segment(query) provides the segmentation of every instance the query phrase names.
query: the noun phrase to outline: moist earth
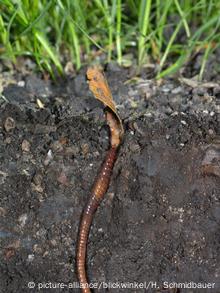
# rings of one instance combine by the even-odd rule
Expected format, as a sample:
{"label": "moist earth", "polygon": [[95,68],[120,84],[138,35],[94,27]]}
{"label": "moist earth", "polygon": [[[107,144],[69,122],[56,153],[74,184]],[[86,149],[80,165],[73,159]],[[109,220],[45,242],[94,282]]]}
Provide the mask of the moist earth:
{"label": "moist earth", "polygon": [[[109,189],[94,218],[88,245],[87,270],[90,282],[101,286],[96,292],[220,292],[219,237],[220,211],[220,94],[219,75],[209,77],[207,71],[205,82],[198,82],[189,75],[163,79],[159,81],[150,78],[144,69],[139,78],[132,78],[132,69],[123,69],[111,63],[106,70],[106,75],[125,128],[125,134],[113,173]],[[2,95],[0,99],[0,277],[0,292],[79,292],[75,270],[75,252],[80,216],[89,195],[93,182],[109,146],[109,133],[103,113],[103,106],[91,96],[86,80],[84,68],[75,76],[59,80],[55,83],[39,74],[25,74],[18,71],[12,73],[2,69],[1,76]],[[215,283],[213,289],[167,289],[164,282],[201,283]],[[121,289],[119,283],[137,285],[142,283],[149,288]],[[58,283],[62,283],[64,288],[59,288]],[[109,288],[102,288],[105,283]]]}

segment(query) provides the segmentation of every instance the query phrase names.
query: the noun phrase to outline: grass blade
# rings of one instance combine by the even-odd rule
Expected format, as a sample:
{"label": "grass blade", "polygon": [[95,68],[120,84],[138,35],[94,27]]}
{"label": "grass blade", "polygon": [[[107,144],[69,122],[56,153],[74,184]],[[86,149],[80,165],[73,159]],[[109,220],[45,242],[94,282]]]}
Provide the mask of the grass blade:
{"label": "grass blade", "polygon": [[138,62],[139,66],[142,64],[145,53],[146,47],[145,40],[147,32],[149,25],[149,19],[151,8],[151,0],[141,0],[140,6],[139,9],[138,24],[139,22],[139,32],[140,34],[138,42]]}
{"label": "grass blade", "polygon": [[121,44],[121,13],[122,11],[121,0],[117,0],[117,17],[116,34],[116,41],[117,53],[117,57],[119,65],[121,65],[122,61],[122,57]]}
{"label": "grass blade", "polygon": [[63,73],[63,69],[58,57],[56,55],[53,51],[45,36],[40,32],[39,31],[35,31],[35,36],[45,50],[52,60],[58,70],[58,71],[61,75]]}

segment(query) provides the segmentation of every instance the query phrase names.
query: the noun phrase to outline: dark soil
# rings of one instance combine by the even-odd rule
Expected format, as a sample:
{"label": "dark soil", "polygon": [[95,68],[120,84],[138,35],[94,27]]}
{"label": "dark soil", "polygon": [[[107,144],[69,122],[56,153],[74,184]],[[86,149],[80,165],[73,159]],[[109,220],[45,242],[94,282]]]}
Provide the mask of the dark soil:
{"label": "dark soil", "polygon": [[[131,70],[119,68],[112,64],[107,70],[106,74],[126,130],[125,135],[114,170],[109,190],[96,214],[90,235],[87,260],[89,280],[94,283],[140,282],[151,282],[148,289],[100,289],[93,292],[220,292],[219,238],[220,210],[220,96],[219,74],[215,79],[200,83],[188,78],[178,77],[157,82],[143,74],[141,78],[131,80]],[[16,72],[12,75],[3,69],[1,76],[3,91],[0,100],[0,260],[0,292],[81,292],[77,289],[68,289],[69,284],[77,281],[75,271],[75,249],[80,216],[90,192],[90,188],[102,162],[109,144],[109,134],[103,114],[103,106],[92,97],[85,79],[85,68],[77,76],[54,83],[38,75]],[[214,289],[196,289],[162,290],[163,282],[204,283],[215,283]],[[62,282],[66,286],[62,289],[37,289],[50,283]],[[35,289],[28,288],[28,282],[35,282]]]}

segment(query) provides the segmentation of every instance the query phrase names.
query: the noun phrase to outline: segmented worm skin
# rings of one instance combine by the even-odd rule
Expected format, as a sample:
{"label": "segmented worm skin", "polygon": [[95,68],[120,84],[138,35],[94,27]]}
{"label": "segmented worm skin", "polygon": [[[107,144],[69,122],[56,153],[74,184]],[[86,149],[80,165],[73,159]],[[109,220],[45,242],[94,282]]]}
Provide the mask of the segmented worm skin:
{"label": "segmented worm skin", "polygon": [[88,283],[85,266],[86,260],[86,255],[87,243],[89,235],[90,228],[92,223],[94,213],[102,200],[109,186],[110,179],[114,164],[116,160],[118,147],[120,143],[119,134],[119,130],[116,122],[115,117],[112,113],[107,113],[106,117],[111,131],[111,147],[107,153],[104,161],[93,186],[89,199],[83,211],[79,231],[77,247],[76,256],[77,269],[77,273],[80,284],[82,288],[82,293],[91,293]]}

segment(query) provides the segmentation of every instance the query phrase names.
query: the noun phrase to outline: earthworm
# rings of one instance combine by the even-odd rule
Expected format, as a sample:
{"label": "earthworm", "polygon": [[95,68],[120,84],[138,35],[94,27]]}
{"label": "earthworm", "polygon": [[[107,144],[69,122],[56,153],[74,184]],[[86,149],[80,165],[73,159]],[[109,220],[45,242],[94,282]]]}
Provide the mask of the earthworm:
{"label": "earthworm", "polygon": [[91,293],[89,286],[88,280],[85,267],[86,259],[87,242],[88,240],[90,228],[92,223],[94,214],[99,205],[103,198],[109,186],[110,179],[114,164],[116,160],[117,155],[117,151],[120,144],[120,132],[121,130],[117,118],[113,112],[107,107],[106,115],[106,119],[110,129],[111,135],[111,139],[110,148],[107,153],[104,161],[92,188],[91,194],[85,207],[82,214],[79,231],[77,247],[76,254],[76,262],[78,279],[80,283],[80,287],[82,288],[82,293]]}

